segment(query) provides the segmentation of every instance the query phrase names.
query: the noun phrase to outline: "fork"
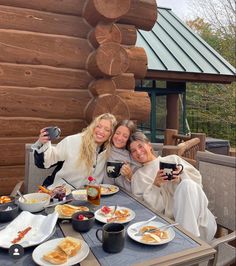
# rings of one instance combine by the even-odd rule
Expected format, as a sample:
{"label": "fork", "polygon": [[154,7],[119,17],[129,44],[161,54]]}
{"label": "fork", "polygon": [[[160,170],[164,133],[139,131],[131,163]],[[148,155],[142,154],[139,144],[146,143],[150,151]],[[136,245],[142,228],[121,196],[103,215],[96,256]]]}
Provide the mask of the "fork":
{"label": "fork", "polygon": [[151,228],[153,229],[146,230],[143,232],[138,232],[133,235],[137,236],[141,236],[145,234],[146,233],[151,233],[159,230],[164,231],[169,228],[175,226],[179,224],[180,223],[173,223],[175,224],[170,224],[161,226],[157,228]]}
{"label": "fork", "polygon": [[134,228],[131,228],[132,231],[136,233],[138,233],[141,228],[142,227],[152,221],[156,219],[157,217],[158,216],[153,216],[153,217],[145,221],[141,222],[141,224]]}

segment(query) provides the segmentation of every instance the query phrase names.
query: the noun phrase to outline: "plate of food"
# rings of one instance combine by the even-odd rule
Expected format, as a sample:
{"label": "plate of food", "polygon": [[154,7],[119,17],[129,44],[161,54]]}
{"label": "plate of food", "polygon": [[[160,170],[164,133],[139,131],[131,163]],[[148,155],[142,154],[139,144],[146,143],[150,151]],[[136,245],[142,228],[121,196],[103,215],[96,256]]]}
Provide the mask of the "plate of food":
{"label": "plate of food", "polygon": [[68,204],[65,204],[61,205],[57,205],[55,208],[55,210],[58,214],[58,218],[63,219],[71,219],[72,215],[76,212],[83,211],[89,211],[89,208],[86,206],[77,206]]}
{"label": "plate of food", "polygon": [[127,223],[134,219],[135,217],[135,212],[130,209],[125,207],[117,206],[116,210],[115,211],[115,206],[103,206],[102,208],[98,209],[95,213],[95,219],[103,223],[115,222],[120,223]]}
{"label": "plate of food", "polygon": [[102,197],[104,195],[111,195],[117,193],[119,191],[119,187],[114,185],[108,184],[101,184],[101,193]]}
{"label": "plate of food", "polygon": [[50,266],[53,264],[58,264],[61,266],[68,266],[77,264],[84,260],[88,256],[89,252],[89,248],[86,242],[82,240],[72,237],[67,237],[63,238],[59,238],[50,240],[42,244],[35,248],[32,254],[32,257],[35,263],[42,266]]}
{"label": "plate of food", "polygon": [[62,198],[71,194],[71,189],[68,185],[64,184],[63,185],[57,186],[50,186],[46,188],[47,187],[42,186],[38,186],[39,189],[38,192],[46,193],[50,195],[51,195],[52,198]]}
{"label": "plate of food", "polygon": [[[160,245],[165,244],[173,240],[175,236],[175,233],[172,227],[165,230],[157,229],[159,228],[165,225],[165,224],[155,221],[153,221],[148,223],[148,225],[141,226],[143,222],[134,223],[128,227],[127,232],[130,238],[140,243],[148,245]],[[135,229],[138,228],[138,231]]]}

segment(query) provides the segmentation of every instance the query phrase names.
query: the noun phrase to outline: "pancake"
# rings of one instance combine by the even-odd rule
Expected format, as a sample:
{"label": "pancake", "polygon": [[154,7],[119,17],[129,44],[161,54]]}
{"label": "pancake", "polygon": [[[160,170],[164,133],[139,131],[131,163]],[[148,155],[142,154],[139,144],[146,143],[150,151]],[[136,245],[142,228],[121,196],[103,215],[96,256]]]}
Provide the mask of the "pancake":
{"label": "pancake", "polygon": [[53,250],[44,255],[43,254],[43,259],[55,265],[57,265],[62,264],[67,262],[68,256],[62,249],[58,248],[57,248]]}
{"label": "pancake", "polygon": [[69,256],[71,257],[76,255],[81,248],[81,244],[80,240],[72,237],[68,236],[59,243],[58,246],[64,252]]}
{"label": "pancake", "polygon": [[89,211],[89,208],[85,206],[75,206],[67,204],[63,204],[65,205],[57,205],[55,208],[55,209],[58,213],[61,218],[66,217],[71,218],[74,213],[80,211]]}

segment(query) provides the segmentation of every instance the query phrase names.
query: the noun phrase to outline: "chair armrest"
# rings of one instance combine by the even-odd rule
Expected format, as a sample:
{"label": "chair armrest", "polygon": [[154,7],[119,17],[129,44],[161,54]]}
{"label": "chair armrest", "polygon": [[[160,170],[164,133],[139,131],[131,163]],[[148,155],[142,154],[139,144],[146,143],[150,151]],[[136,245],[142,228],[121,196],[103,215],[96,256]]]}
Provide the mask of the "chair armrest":
{"label": "chair armrest", "polygon": [[234,231],[231,233],[226,235],[213,240],[213,241],[210,242],[210,245],[213,247],[217,247],[219,244],[226,243],[235,239],[236,239],[236,231]]}

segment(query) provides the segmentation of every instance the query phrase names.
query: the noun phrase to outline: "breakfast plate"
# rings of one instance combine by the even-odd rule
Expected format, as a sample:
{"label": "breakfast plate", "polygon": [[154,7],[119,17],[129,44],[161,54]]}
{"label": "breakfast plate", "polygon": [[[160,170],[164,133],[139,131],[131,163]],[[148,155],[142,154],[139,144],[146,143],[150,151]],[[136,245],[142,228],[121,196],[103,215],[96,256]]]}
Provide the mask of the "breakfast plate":
{"label": "breakfast plate", "polygon": [[[165,230],[166,234],[166,238],[160,238],[160,240],[155,242],[148,242],[144,240],[143,241],[143,236],[139,235],[139,236],[136,235],[135,228],[140,228],[143,222],[138,222],[129,226],[127,230],[127,233],[131,239],[140,243],[148,245],[160,245],[165,244],[173,240],[175,236],[175,232],[172,227]],[[148,226],[158,228],[165,225],[165,224],[160,222],[154,221],[148,223]]]}
{"label": "breakfast plate", "polygon": [[108,184],[101,184],[101,193],[102,197],[104,195],[112,195],[118,192],[119,191],[119,187],[114,185]]}
{"label": "breakfast plate", "polygon": [[[58,239],[53,239],[43,243],[35,248],[32,254],[32,257],[35,263],[41,266],[51,266],[52,264],[48,262],[43,259],[43,255],[47,253],[51,250],[55,249],[60,241],[64,239],[62,238],[56,238]],[[80,240],[81,242],[81,248],[78,253],[74,256],[73,257],[69,257],[66,263],[60,264],[60,266],[69,266],[77,264],[83,260],[88,256],[89,252],[89,248],[86,242],[82,240]]]}
{"label": "breakfast plate", "polygon": [[[135,217],[135,212],[129,208],[118,206],[115,213],[116,213],[115,215],[113,214],[115,206],[103,206],[102,208],[98,209],[95,213],[95,219],[103,223],[115,222],[120,223],[127,223],[134,219]],[[111,210],[109,214],[105,215],[102,211],[102,210],[104,207],[108,208]]]}
{"label": "breakfast plate", "polygon": [[89,208],[86,206],[77,206],[68,204],[65,204],[61,205],[57,205],[55,206],[55,210],[58,214],[58,218],[61,219],[71,219],[72,215],[76,212],[83,211],[89,211]]}

